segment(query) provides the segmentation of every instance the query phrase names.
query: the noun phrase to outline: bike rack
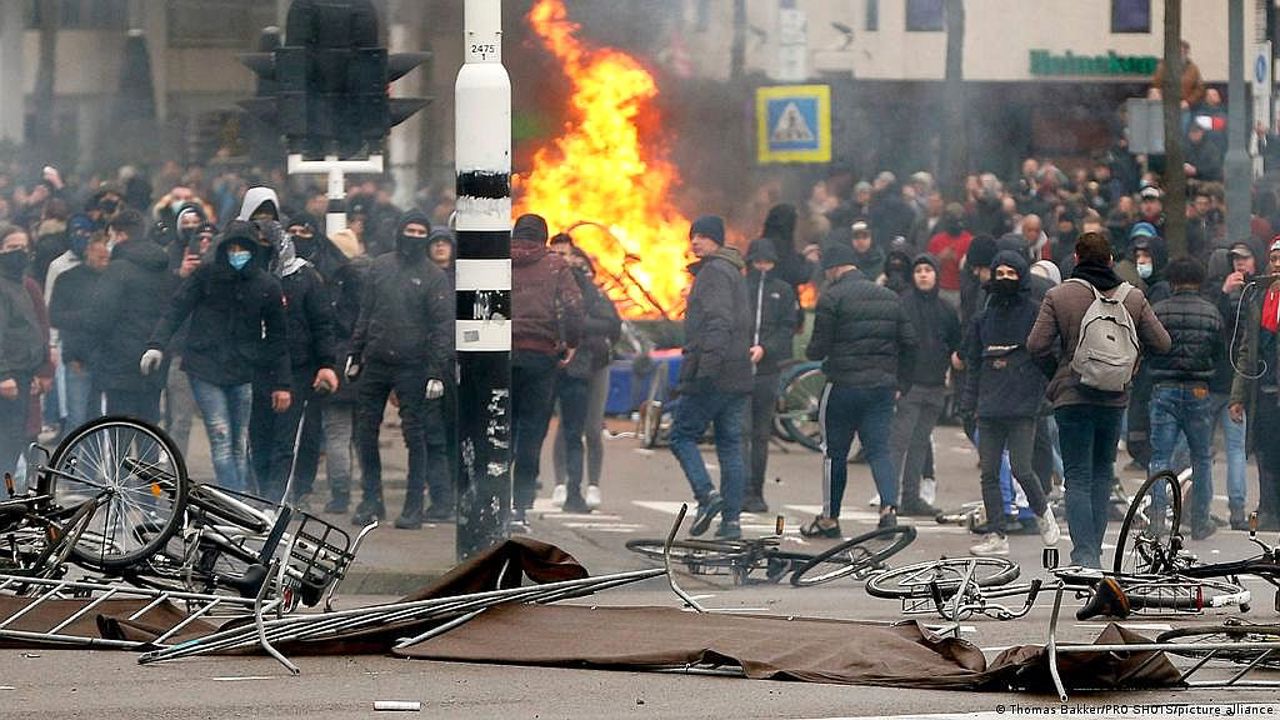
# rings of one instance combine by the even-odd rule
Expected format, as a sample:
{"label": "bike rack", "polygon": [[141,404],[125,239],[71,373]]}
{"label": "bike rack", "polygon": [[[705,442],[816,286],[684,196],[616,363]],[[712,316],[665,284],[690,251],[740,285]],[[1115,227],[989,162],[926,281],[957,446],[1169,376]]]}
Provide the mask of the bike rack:
{"label": "bike rack", "polygon": [[[1129,644],[1058,644],[1057,629],[1065,586],[1061,584],[1056,589],[1045,650],[1047,654],[1051,678],[1062,703],[1067,703],[1069,698],[1059,672],[1058,654],[1107,654],[1150,653],[1147,659],[1118,679],[1119,684],[1136,675],[1160,658],[1180,658],[1175,651],[1208,651],[1207,655],[1198,659],[1189,668],[1181,669],[1177,684],[1188,689],[1205,689],[1239,687],[1262,688],[1280,688],[1280,680],[1245,680],[1246,676],[1253,672],[1268,658],[1280,656],[1280,638],[1273,642],[1205,643],[1177,642],[1156,642]],[[1257,655],[1241,667],[1239,662],[1232,661],[1238,670],[1225,679],[1192,680],[1195,675],[1202,673],[1219,652],[1226,651],[1256,651]]]}
{"label": "bike rack", "polygon": [[[0,575],[0,596],[15,598],[29,598],[29,602],[0,619],[0,638],[10,638],[62,646],[97,647],[120,649],[140,649],[144,647],[164,647],[168,641],[196,620],[212,617],[244,616],[253,612],[255,600],[226,596],[139,588],[119,583],[43,579],[22,576]],[[75,622],[89,615],[109,600],[137,600],[143,605],[127,616],[126,620],[157,619],[151,612],[167,602],[183,604],[187,614],[165,629],[155,638],[147,642],[107,639],[97,634],[76,634],[71,629]],[[86,602],[67,609],[65,613],[52,620],[46,628],[21,630],[15,628],[19,621],[38,608],[51,609],[61,600],[81,600]]]}

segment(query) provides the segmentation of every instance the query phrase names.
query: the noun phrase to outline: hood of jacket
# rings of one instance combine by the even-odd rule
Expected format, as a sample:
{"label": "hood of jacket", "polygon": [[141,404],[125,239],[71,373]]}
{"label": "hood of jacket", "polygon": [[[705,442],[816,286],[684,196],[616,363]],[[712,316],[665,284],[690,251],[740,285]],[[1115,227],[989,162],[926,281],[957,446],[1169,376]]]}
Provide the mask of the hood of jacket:
{"label": "hood of jacket", "polygon": [[702,258],[688,266],[689,272],[695,275],[699,272],[710,262],[718,259],[727,262],[733,266],[736,271],[740,272],[746,268],[746,263],[741,254],[736,248],[729,246],[721,246],[714,252]]}
{"label": "hood of jacket", "polygon": [[254,213],[261,209],[264,204],[270,204],[274,219],[280,220],[279,203],[276,192],[272,188],[259,186],[250,188],[246,192],[237,219],[243,221],[247,221],[251,219]]}
{"label": "hood of jacket", "polygon": [[1020,291],[1025,291],[1029,288],[1030,280],[1029,264],[1024,254],[1011,250],[1001,250],[989,264],[994,276],[996,268],[1002,265],[1014,268],[1019,274]]}
{"label": "hood of jacket", "polygon": [[[416,209],[410,209],[400,215],[396,225],[395,234],[395,243],[396,251],[403,256],[406,249],[404,231],[409,224],[420,224],[430,232],[430,220],[426,214]],[[424,238],[422,242],[424,251],[428,241]],[[425,251],[422,258],[426,257]]]}
{"label": "hood of jacket", "polygon": [[239,274],[229,264],[227,257],[229,245],[234,241],[247,247],[254,254],[249,266],[265,267],[271,249],[257,243],[258,231],[252,223],[237,220],[233,220],[227,224],[221,235],[216,238],[213,250],[213,271],[217,274],[227,274],[232,275]]}

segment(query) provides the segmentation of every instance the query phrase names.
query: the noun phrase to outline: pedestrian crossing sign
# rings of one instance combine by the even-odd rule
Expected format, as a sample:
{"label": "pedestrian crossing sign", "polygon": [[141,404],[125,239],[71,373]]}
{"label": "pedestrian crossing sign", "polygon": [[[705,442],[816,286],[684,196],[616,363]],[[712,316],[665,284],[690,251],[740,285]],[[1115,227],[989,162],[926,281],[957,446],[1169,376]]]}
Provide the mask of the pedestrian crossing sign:
{"label": "pedestrian crossing sign", "polygon": [[831,129],[830,88],[826,85],[788,85],[757,88],[756,101],[758,162],[762,164],[779,163],[829,163],[831,159]]}

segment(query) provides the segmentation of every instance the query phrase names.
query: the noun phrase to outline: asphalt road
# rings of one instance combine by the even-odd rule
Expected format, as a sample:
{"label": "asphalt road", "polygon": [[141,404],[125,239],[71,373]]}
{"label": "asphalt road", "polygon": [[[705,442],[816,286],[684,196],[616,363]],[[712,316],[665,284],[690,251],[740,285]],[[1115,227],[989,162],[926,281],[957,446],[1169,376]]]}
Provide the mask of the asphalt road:
{"label": "asphalt road", "polygon": [[[143,667],[129,653],[1,650],[0,717],[44,718],[371,717],[377,700],[419,701],[425,716],[456,718],[822,718],[983,713],[1027,714],[1025,706],[1056,707],[1051,696],[920,691],[742,680],[738,678],[423,662],[379,657],[298,658],[303,675],[291,678],[271,658],[207,658]],[[627,538],[663,536],[689,491],[669,451],[639,449],[634,438],[607,439],[604,507],[589,516],[567,515],[551,507],[545,490],[532,517],[533,535],[573,552],[594,574],[648,566],[623,547]],[[870,598],[856,581],[843,580],[810,589],[768,584],[735,585],[731,578],[681,575],[679,581],[705,605],[715,609],[759,609],[775,613],[884,620],[902,619],[897,602]],[[794,447],[773,452],[766,495],[773,509],[788,517],[784,548],[814,552],[830,543],[804,542],[795,531],[820,504],[819,456]],[[936,436],[941,505],[954,506],[979,497],[975,455],[956,428],[942,428]],[[1006,622],[977,618],[963,622],[962,635],[993,655],[1006,646],[1045,641],[1052,598],[1043,595],[1026,618]],[[1280,701],[1276,690],[1151,691],[1080,695],[1072,699],[1099,716],[1101,703],[1264,703]],[[964,554],[974,538],[964,528],[921,521],[917,541],[889,562],[894,565]],[[851,474],[844,529],[847,536],[874,528],[875,512],[865,504],[873,488],[866,466],[854,465]],[[579,603],[678,606],[678,600],[663,581],[649,581]],[[1224,531],[1190,547],[1208,561],[1241,558],[1251,551],[1244,533]],[[1039,537],[1014,537],[1012,558],[1022,566],[1022,578],[1043,577]],[[1127,625],[1150,634],[1178,625],[1214,623],[1238,610],[1192,618],[1134,617]],[[1067,597],[1060,638],[1090,641],[1104,623],[1074,621],[1076,599]],[[1250,581],[1255,600],[1248,617],[1257,622],[1276,622],[1271,587]],[[773,514],[742,518],[748,536],[773,532]],[[343,598],[345,607],[389,598],[366,596]],[[431,556],[446,556],[437,532]],[[1225,516],[1225,498],[1217,499],[1214,510]],[[1120,524],[1114,522],[1107,540],[1112,545]],[[1063,559],[1070,548],[1064,523]],[[1216,486],[1225,485],[1219,463]]]}

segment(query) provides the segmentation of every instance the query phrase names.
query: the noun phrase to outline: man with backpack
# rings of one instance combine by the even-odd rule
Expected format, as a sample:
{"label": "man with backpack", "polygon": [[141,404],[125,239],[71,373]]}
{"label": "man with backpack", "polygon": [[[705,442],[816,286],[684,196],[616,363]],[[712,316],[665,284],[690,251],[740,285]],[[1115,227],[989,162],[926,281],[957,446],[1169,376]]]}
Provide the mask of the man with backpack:
{"label": "man with backpack", "polygon": [[1141,352],[1168,353],[1172,341],[1142,293],[1115,275],[1111,243],[1099,233],[1084,233],[1078,238],[1075,248],[1076,267],[1070,280],[1048,292],[1027,341],[1027,348],[1051,377],[1047,391],[1058,423],[1065,473],[1067,519],[1072,542],[1071,563],[1086,567],[1101,568],[1101,546],[1106,527],[1122,416],[1129,399],[1128,391]]}

